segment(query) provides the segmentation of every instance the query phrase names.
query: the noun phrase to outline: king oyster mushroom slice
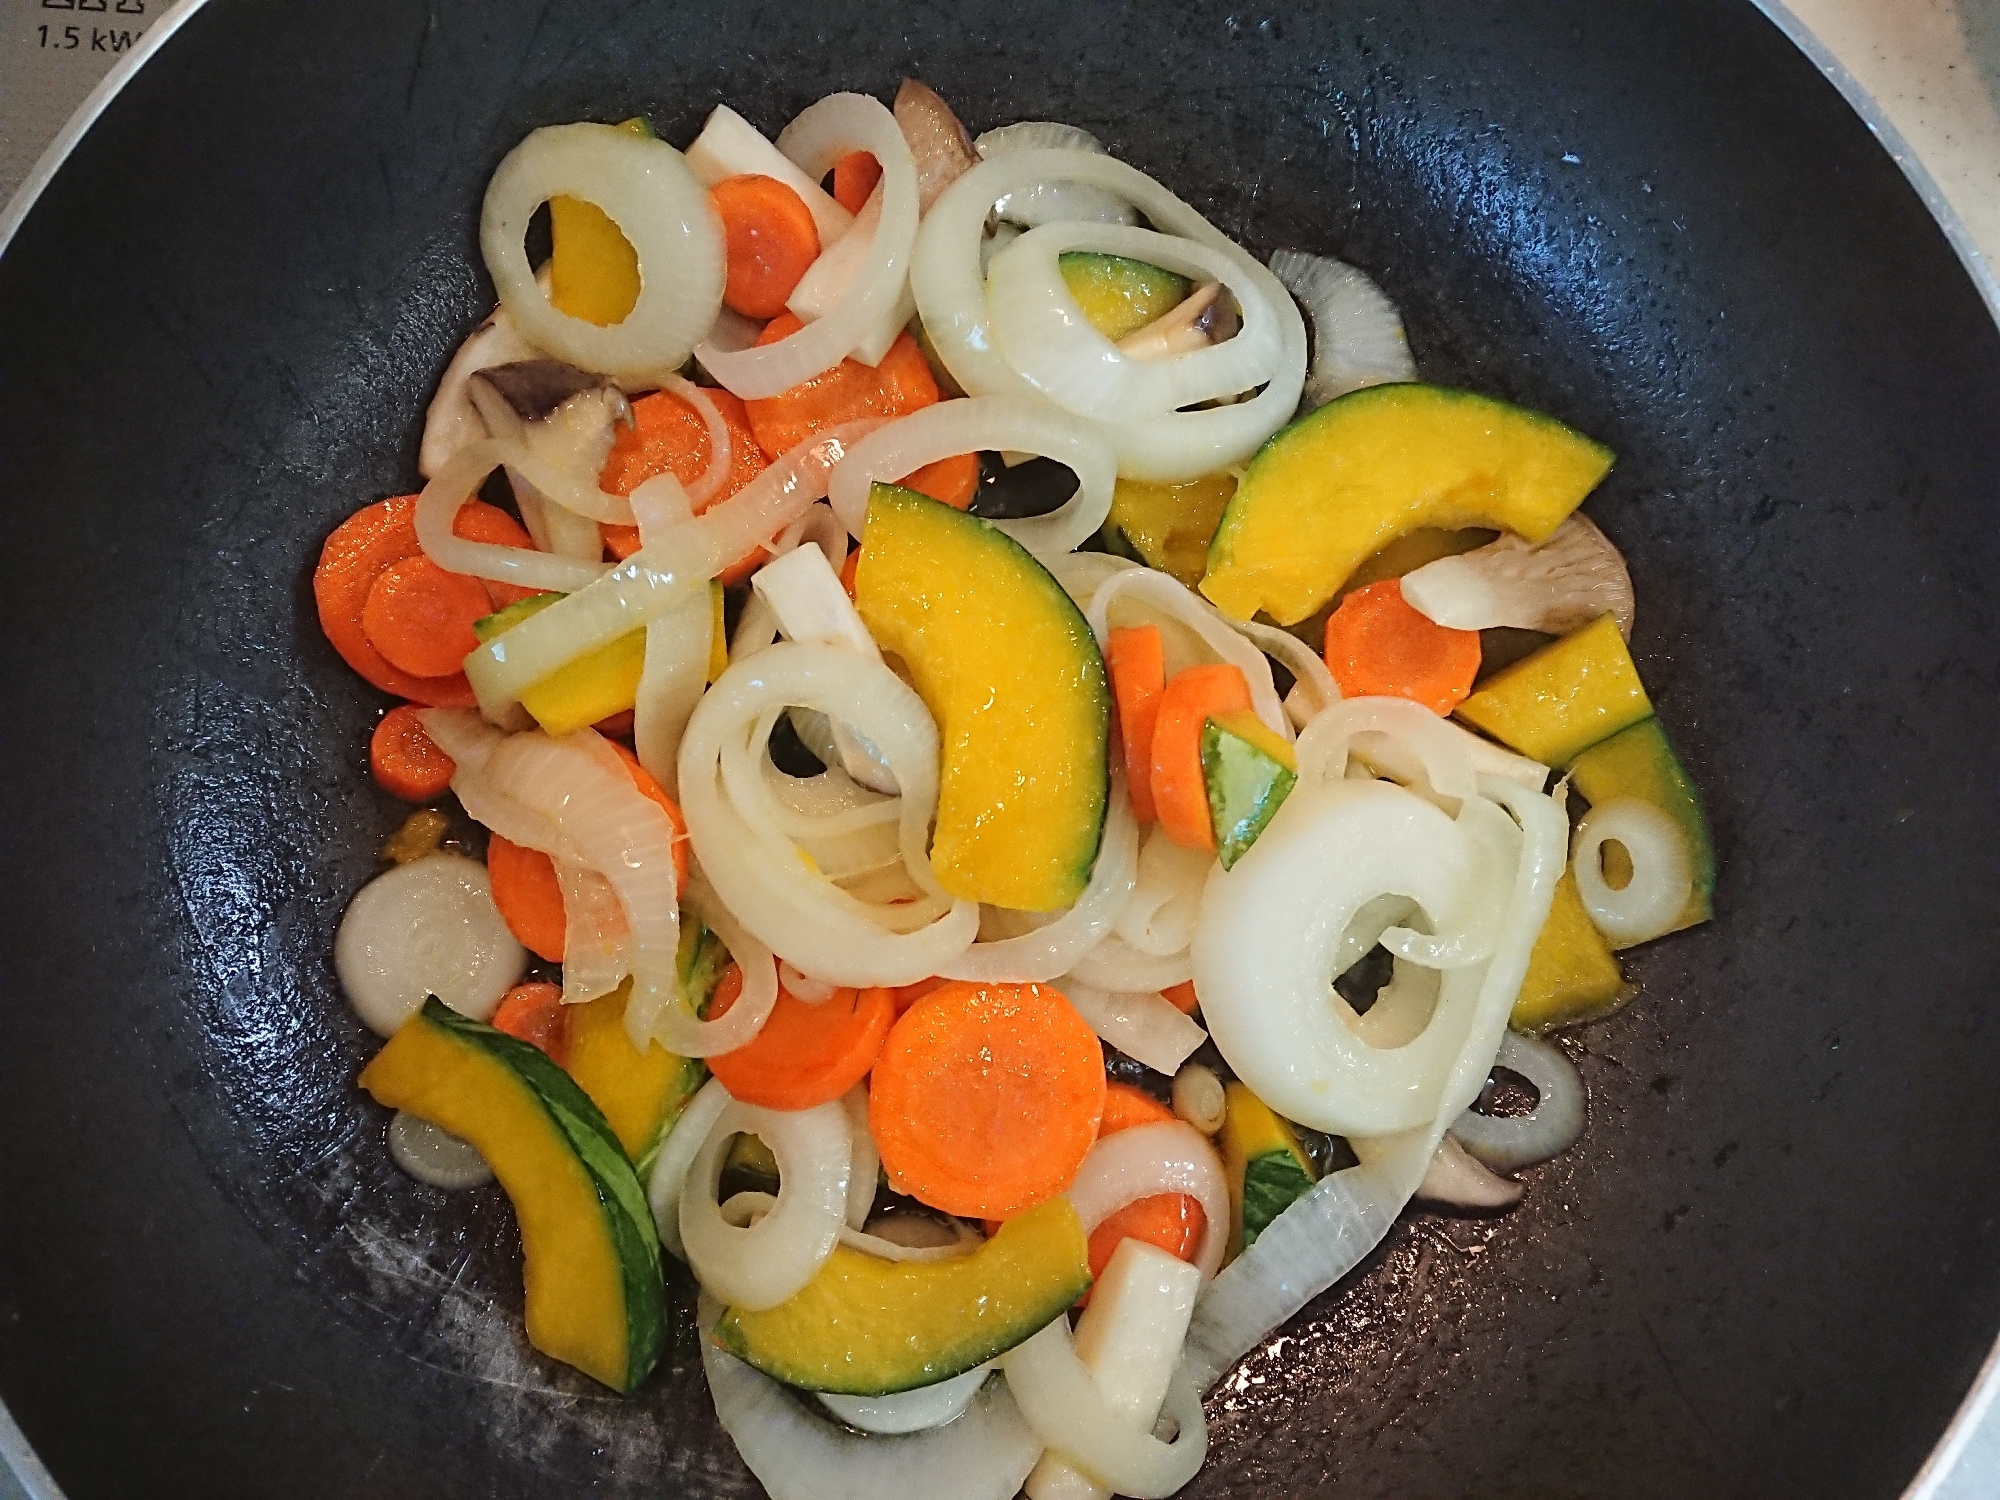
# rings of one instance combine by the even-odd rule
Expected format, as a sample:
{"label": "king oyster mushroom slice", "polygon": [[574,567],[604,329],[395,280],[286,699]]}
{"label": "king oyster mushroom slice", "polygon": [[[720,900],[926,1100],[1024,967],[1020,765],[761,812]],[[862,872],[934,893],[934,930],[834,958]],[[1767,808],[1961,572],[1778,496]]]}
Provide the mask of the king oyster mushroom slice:
{"label": "king oyster mushroom slice", "polygon": [[434,478],[459,451],[486,436],[488,432],[470,397],[471,378],[489,367],[539,358],[539,352],[527,342],[504,309],[498,308],[470,334],[453,356],[428,407],[418,458],[418,470],[425,479]]}
{"label": "king oyster mushroom slice", "polygon": [[1562,635],[1609,612],[1625,639],[1630,637],[1636,603],[1623,556],[1595,525],[1580,514],[1573,514],[1545,541],[1536,545],[1510,533],[1477,550],[1432,562],[1404,576],[1401,590],[1406,601],[1437,624],[1464,630],[1511,627]]}
{"label": "king oyster mushroom slice", "polygon": [[1270,256],[1270,268],[1301,305],[1312,330],[1312,356],[1301,404],[1307,412],[1355,390],[1378,384],[1415,381],[1418,375],[1399,313],[1391,300],[1367,275],[1336,258],[1283,249]]}
{"label": "king oyster mushroom slice", "polygon": [[491,437],[519,444],[537,459],[595,480],[615,439],[615,426],[632,422],[631,406],[621,390],[608,378],[556,360],[539,357],[492,366],[475,372],[468,382],[468,395]]}
{"label": "king oyster mushroom slice", "polygon": [[1489,1211],[1510,1208],[1520,1200],[1526,1190],[1521,1182],[1497,1175],[1473,1157],[1452,1136],[1446,1135],[1442,1141],[1416,1194],[1418,1198],[1434,1204],[1480,1211]]}
{"label": "king oyster mushroom slice", "polygon": [[912,153],[917,170],[920,212],[927,213],[940,194],[954,181],[979,162],[970,134],[942,96],[918,79],[904,77],[893,104],[893,116]]}
{"label": "king oyster mushroom slice", "polygon": [[1215,281],[1200,284],[1181,302],[1160,317],[1119,341],[1117,348],[1128,357],[1142,361],[1160,360],[1190,353],[1225,341],[1239,331],[1241,320],[1233,298]]}

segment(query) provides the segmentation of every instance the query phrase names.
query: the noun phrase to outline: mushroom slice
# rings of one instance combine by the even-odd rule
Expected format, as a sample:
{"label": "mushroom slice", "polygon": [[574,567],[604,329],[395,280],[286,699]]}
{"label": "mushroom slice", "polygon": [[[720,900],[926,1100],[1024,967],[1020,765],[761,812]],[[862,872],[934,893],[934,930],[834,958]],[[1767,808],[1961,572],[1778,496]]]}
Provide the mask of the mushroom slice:
{"label": "mushroom slice", "polygon": [[433,479],[460,450],[488,434],[468,390],[473,376],[490,367],[540,357],[503,309],[496,308],[461,345],[447,367],[427,411],[418,460],[420,475]]}
{"label": "mushroom slice", "polygon": [[1242,322],[1233,298],[1227,295],[1219,282],[1206,282],[1194,289],[1188,297],[1157,319],[1119,341],[1117,348],[1131,359],[1146,361],[1165,359],[1197,351],[1224,341],[1236,333]]}
{"label": "mushroom slice", "polygon": [[1467,1152],[1455,1139],[1448,1135],[1442,1140],[1415,1196],[1433,1204],[1482,1211],[1508,1209],[1520,1201],[1526,1189],[1521,1182],[1497,1175]]}
{"label": "mushroom slice", "polygon": [[918,79],[903,78],[893,105],[894,118],[911,151],[917,169],[920,212],[926,212],[945,188],[979,162],[970,134],[942,96]]}
{"label": "mushroom slice", "polygon": [[1386,294],[1360,270],[1336,259],[1283,249],[1270,256],[1270,269],[1290,290],[1306,314],[1312,330],[1313,354],[1303,393],[1302,408],[1310,410],[1367,385],[1416,381],[1417,373],[1398,310]]}
{"label": "mushroom slice", "polygon": [[475,372],[468,381],[468,396],[492,437],[517,444],[535,459],[594,479],[609,452],[617,425],[631,423],[631,408],[624,394],[611,380],[556,360],[537,358],[492,366]]}
{"label": "mushroom slice", "polygon": [[1511,533],[1480,549],[1430,563],[1402,577],[1402,594],[1410,605],[1438,624],[1464,630],[1512,627],[1561,635],[1608,613],[1613,615],[1621,635],[1629,639],[1636,607],[1633,588],[1623,556],[1595,525],[1580,514],[1573,514],[1545,541],[1537,545]]}

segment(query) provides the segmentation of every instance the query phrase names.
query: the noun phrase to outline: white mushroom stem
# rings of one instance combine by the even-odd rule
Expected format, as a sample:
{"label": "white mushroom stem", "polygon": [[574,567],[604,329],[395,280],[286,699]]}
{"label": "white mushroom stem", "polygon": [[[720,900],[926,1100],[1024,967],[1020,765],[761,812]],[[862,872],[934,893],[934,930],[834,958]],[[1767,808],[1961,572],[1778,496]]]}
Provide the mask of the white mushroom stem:
{"label": "white mushroom stem", "polygon": [[1220,282],[1206,282],[1197,287],[1190,295],[1165,314],[1119,341],[1118,349],[1128,357],[1141,360],[1158,360],[1194,352],[1222,342],[1235,333],[1241,324],[1232,301],[1224,296]]}
{"label": "white mushroom stem", "polygon": [[1437,560],[1404,576],[1401,589],[1406,602],[1435,622],[1455,629],[1476,630],[1506,626],[1564,635],[1607,613],[1613,616],[1622,635],[1629,640],[1634,616],[1634,593],[1625,561],[1614,545],[1587,518],[1575,513],[1540,545],[1510,533],[1475,551]]}

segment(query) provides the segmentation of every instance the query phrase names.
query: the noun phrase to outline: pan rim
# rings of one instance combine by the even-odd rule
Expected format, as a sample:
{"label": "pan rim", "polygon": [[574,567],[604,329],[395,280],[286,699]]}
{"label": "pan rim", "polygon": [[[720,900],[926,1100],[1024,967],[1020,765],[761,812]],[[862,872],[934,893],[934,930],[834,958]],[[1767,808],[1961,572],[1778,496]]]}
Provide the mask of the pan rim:
{"label": "pan rim", "polygon": [[[1752,0],[1752,4],[1829,80],[1908,181],[1944,235],[1996,326],[2000,328],[2000,269],[1981,252],[1965,220],[1874,96],[1783,0]],[[176,1],[111,68],[66,121],[0,211],[0,258],[40,197],[95,122],[140,69],[209,1]],[[1996,1341],[1925,1462],[1903,1493],[1903,1500],[1938,1500],[1980,1430],[1990,1423],[2000,1433],[2000,1339]],[[5,1492],[10,1481],[27,1500],[66,1500],[62,1490],[0,1397],[0,1500],[12,1500]]]}

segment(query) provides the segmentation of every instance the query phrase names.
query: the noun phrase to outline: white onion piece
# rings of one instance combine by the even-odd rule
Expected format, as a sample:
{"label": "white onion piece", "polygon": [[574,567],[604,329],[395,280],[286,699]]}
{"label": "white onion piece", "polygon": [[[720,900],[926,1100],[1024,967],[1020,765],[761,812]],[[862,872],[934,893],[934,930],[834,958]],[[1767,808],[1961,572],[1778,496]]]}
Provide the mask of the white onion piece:
{"label": "white onion piece", "polygon": [[523,548],[471,541],[454,535],[455,516],[491,472],[509,459],[500,444],[487,439],[460,450],[422,490],[413,517],[419,542],[431,560],[444,570],[535,589],[571,592],[585,588],[603,577],[607,569],[599,562],[586,562]]}
{"label": "white onion piece", "polygon": [[1424,1129],[1386,1137],[1350,1139],[1361,1164],[1329,1175],[1286,1209],[1204,1292],[1189,1333],[1188,1361],[1196,1386],[1204,1389],[1235,1361],[1361,1261],[1385,1235],[1424,1177],[1445,1130],[1476,1098],[1492,1065],[1563,866],[1568,820],[1550,798],[1488,775],[1478,782],[1477,793],[1505,807],[1521,824],[1520,858],[1511,884],[1502,942],[1487,963],[1464,1042],[1440,1090],[1438,1112]]}
{"label": "white onion piece", "polygon": [[710,187],[730,176],[759,175],[775,178],[797,193],[812,216],[822,244],[827,246],[843,238],[853,222],[853,216],[820,186],[821,178],[810,176],[738,113],[727,106],[716,106],[686,153],[687,165],[704,187]]}
{"label": "white onion piece", "polygon": [[682,1055],[705,1056],[735,1050],[754,1039],[775,1007],[779,990],[776,955],[738,922],[698,869],[682,896],[683,907],[695,915],[720,940],[741,973],[742,986],[737,1000],[724,1015],[701,1022],[700,1039],[706,1051]]}
{"label": "white onion piece", "polygon": [[1099,850],[1085,891],[1071,907],[1023,934],[975,944],[937,972],[945,978],[1008,983],[1045,983],[1057,979],[1106,935],[1134,887],[1138,861],[1138,826],[1120,776],[1114,776]]}
{"label": "white onion piece", "polygon": [[1400,769],[1408,770],[1413,758],[1422,778],[1411,787],[1451,812],[1474,792],[1476,774],[1471,764],[1468,741],[1471,737],[1425,707],[1402,697],[1371,696],[1345,699],[1318,714],[1299,735],[1296,751],[1300,784],[1337,780],[1346,774],[1350,758],[1362,755],[1357,739],[1365,734],[1399,741],[1408,753],[1396,758]]}
{"label": "white onion piece", "polygon": [[[986,1381],[960,1419],[933,1430],[894,1436],[854,1434],[816,1416],[797,1401],[791,1391],[728,1354],[704,1333],[700,1339],[703,1367],[719,1419],[751,1472],[774,1500],[883,1500],[887,1497],[950,1496],[955,1500],[1012,1500],[1042,1452],[1042,1443],[1020,1414],[1004,1380]],[[711,1328],[721,1308],[704,1294],[698,1316],[702,1330]]]}
{"label": "white onion piece", "polygon": [[779,980],[781,987],[795,998],[806,1004],[822,1004],[836,993],[841,986],[808,976],[789,963],[780,963],[779,968]]}
{"label": "white onion piece", "polygon": [[1283,703],[1293,725],[1301,729],[1311,718],[1341,700],[1342,694],[1323,657],[1290,632],[1252,620],[1240,621],[1223,615],[1225,622],[1256,646],[1266,656],[1274,658],[1292,674],[1296,684]]}
{"label": "white onion piece", "polygon": [[868,150],[882,167],[882,209],[867,268],[856,277],[837,307],[773,344],[733,350],[705,341],[699,352],[703,366],[723,385],[745,400],[770,397],[836,366],[891,314],[905,287],[918,220],[916,173],[909,149],[889,110],[864,94],[840,93],[825,97],[802,112],[778,137],[777,148],[815,180],[833,167],[839,157],[853,150]]}
{"label": "white onion piece", "polygon": [[418,456],[418,472],[426,479],[434,478],[459,451],[488,436],[486,425],[470,398],[469,387],[473,374],[494,366],[542,357],[520,333],[504,308],[497,307],[460,346],[445,369],[428,408]]}
{"label": "white onion piece", "polygon": [[554,867],[565,916],[562,1001],[566,1004],[583,1003],[613,991],[630,973],[630,929],[617,896],[609,881],[592,869],[566,860],[557,860]]}
{"label": "white onion piece", "polygon": [[644,662],[634,701],[633,748],[643,768],[672,796],[677,794],[678,752],[688,722],[706,687],[714,622],[713,606],[706,589],[692,593],[685,602],[647,625]]}
{"label": "white onion piece", "polygon": [[1115,573],[1127,571],[1143,566],[1133,560],[1106,553],[1085,551],[1068,553],[1048,560],[1045,565],[1080,609],[1087,609],[1092,597],[1103,582]]}
{"label": "white onion piece", "polygon": [[[1592,807],[1579,822],[1574,838],[1571,870],[1587,913],[1615,948],[1629,947],[1661,936],[1677,929],[1691,894],[1693,867],[1687,839],[1670,817],[1655,805],[1635,798],[1616,798]],[[1630,857],[1632,879],[1621,889],[1610,886],[1602,867],[1603,845],[1613,842],[1622,846]]]}
{"label": "white onion piece", "polygon": [[1271,311],[1279,333],[1279,360],[1263,391],[1248,401],[1139,422],[1101,424],[1101,433],[1117,454],[1121,476],[1158,481],[1185,481],[1243,461],[1293,415],[1306,370],[1306,336],[1297,308],[1278,280],[1190,207],[1144,173],[1111,158],[1080,151],[1037,149],[985,160],[948,188],[921,225],[911,273],[911,286],[932,345],[962,388],[974,395],[1035,396],[1035,387],[1010,365],[998,346],[980,265],[982,240],[988,209],[1002,195],[1044,181],[1079,182],[1104,188],[1134,202],[1161,232],[1180,236],[1239,260],[1243,282]]}
{"label": "white onion piece", "polygon": [[1230,1235],[1231,1198],[1222,1165],[1207,1137],[1183,1121],[1173,1120],[1126,1128],[1102,1138],[1093,1146],[1067,1193],[1088,1234],[1120,1209],[1142,1198],[1171,1193],[1190,1194],[1200,1202],[1205,1216],[1203,1236],[1193,1260],[1205,1280],[1219,1270]]}
{"label": "white onion piece", "polygon": [[1270,257],[1270,268],[1305,308],[1313,331],[1313,357],[1302,399],[1307,411],[1355,390],[1378,384],[1415,381],[1419,376],[1397,308],[1384,292],[1360,270],[1335,259],[1282,249]]}
{"label": "white onion piece", "polygon": [[761,756],[774,711],[795,705],[812,708],[852,723],[882,751],[901,788],[899,826],[905,860],[915,880],[935,883],[928,861],[929,824],[936,807],[938,746],[935,726],[918,696],[883,665],[837,647],[785,642],[730,667],[703,698],[681,749],[680,780],[683,806],[696,854],[723,901],[774,951],[823,978],[857,986],[910,984],[935,974],[970,946],[977,930],[977,904],[961,901],[914,931],[896,931],[894,908],[870,908],[806,867],[777,827],[747,822],[750,811],[769,817],[768,787],[753,764],[726,789],[717,782],[730,771],[723,761]]}
{"label": "white onion piece", "polygon": [[797,547],[809,545],[819,548],[837,575],[845,562],[849,549],[848,532],[828,504],[821,502],[813,505],[774,538],[770,550],[774,556],[781,556]]}
{"label": "white onion piece", "polygon": [[1187,1057],[1207,1039],[1207,1032],[1156,991],[1109,992],[1070,976],[1060,979],[1058,987],[1078,1013],[1100,1038],[1148,1068],[1171,1077]]}
{"label": "white onion piece", "polygon": [[1215,856],[1207,851],[1189,849],[1174,842],[1157,822],[1148,832],[1138,863],[1138,879],[1116,919],[1114,931],[1121,940],[1142,953],[1163,957],[1186,951],[1192,939],[1203,888]]}
{"label": "white onion piece", "polygon": [[1502,1042],[1495,1065],[1518,1074],[1533,1085],[1538,1096],[1532,1112],[1519,1116],[1490,1116],[1469,1108],[1452,1124],[1450,1133],[1468,1152],[1496,1171],[1511,1171],[1550,1159],[1568,1149],[1582,1133],[1586,1114],[1586,1089],[1576,1067],[1557,1047],[1543,1039],[1510,1031]]}
{"label": "white onion piece", "polygon": [[1226,1114],[1226,1091],[1220,1079],[1213,1070],[1200,1063],[1186,1063],[1174,1076],[1171,1098],[1175,1114],[1197,1131],[1211,1137],[1221,1130]]}
{"label": "white onion piece", "polygon": [[[1110,223],[1134,223],[1138,215],[1129,204],[1098,188],[1052,180],[1010,192],[992,206],[993,215],[1006,223],[1035,227],[1051,222],[1083,220]],[[1107,154],[1099,139],[1085,130],[1057,122],[1027,121],[997,128],[978,137],[974,144],[981,158],[990,158],[1026,149],[1059,148]]]}
{"label": "white onion piece", "polygon": [[852,536],[862,537],[870,486],[876,481],[895,483],[925,465],[960,454],[1008,448],[1051,458],[1075,471],[1079,481],[1076,490],[1062,506],[1047,515],[993,522],[1043,562],[1067,554],[1098,531],[1109,513],[1117,472],[1115,455],[1084,423],[1043,403],[1003,398],[966,398],[941,402],[890,422],[859,442],[829,479],[830,502]]}
{"label": "white onion piece", "polygon": [[852,1155],[845,1214],[846,1225],[850,1230],[859,1231],[864,1228],[872,1210],[879,1180],[880,1160],[868,1122],[868,1090],[865,1082],[852,1088],[842,1101],[849,1127]]}
{"label": "white onion piece", "polygon": [[884,1396],[860,1397],[821,1392],[817,1400],[848,1425],[873,1434],[899,1435],[939,1428],[957,1419],[968,1407],[994,1369],[991,1362],[932,1385]]}
{"label": "white onion piece", "polygon": [[815,777],[792,777],[767,760],[762,771],[780,811],[777,826],[789,836],[800,840],[834,837],[897,824],[901,816],[897,800],[859,784],[836,764]]}
{"label": "white onion piece", "polygon": [[[1457,921],[1439,931],[1426,932],[1399,925],[1385,929],[1377,941],[1398,959],[1433,969],[1459,969],[1485,961],[1496,946],[1505,912],[1502,900],[1474,901],[1462,907]],[[1474,862],[1467,878],[1475,888],[1502,893],[1518,858],[1516,827],[1505,812],[1490,802],[1475,798],[1464,801],[1457,819],[1458,826],[1467,833]]]}
{"label": "white onion piece", "polygon": [[494,907],[486,866],[457,855],[441,852],[401,865],[378,876],[357,893],[341,919],[333,950],[341,985],[360,1019],[379,1035],[389,1037],[433,995],[450,1008],[476,1020],[485,1020],[524,970],[527,956]]}
{"label": "white onion piece", "polygon": [[1072,967],[1071,977],[1094,987],[1118,993],[1158,992],[1193,978],[1192,955],[1187,949],[1164,957],[1140,952],[1113,933],[1088,952]]}
{"label": "white onion piece", "polygon": [[1522,1198],[1526,1189],[1520,1182],[1498,1176],[1468,1152],[1448,1133],[1441,1141],[1415,1195],[1419,1199],[1446,1206],[1485,1211],[1510,1208]]}
{"label": "white onion piece", "polygon": [[663,1247],[685,1262],[687,1256],[680,1232],[679,1202],[692,1164],[724,1110],[734,1101],[720,1080],[711,1078],[684,1107],[657,1148],[647,1182],[648,1200]]}
{"label": "white onion piece", "polygon": [[[717,1117],[689,1166],[680,1194],[679,1227],[688,1262],[705,1291],[745,1310],[757,1311],[776,1306],[802,1289],[832,1252],[844,1223],[852,1152],[846,1109],[837,1101],[802,1111],[777,1111],[731,1100]],[[727,1223],[716,1198],[728,1149],[735,1134],[757,1135],[776,1157],[781,1183],[774,1208],[746,1230]]]}
{"label": "white onion piece", "polygon": [[[602,124],[582,123],[541,128],[531,133],[505,157],[487,185],[480,223],[481,253],[500,298],[522,335],[539,348],[576,366],[636,383],[657,379],[681,366],[720,308],[724,277],[723,231],[704,190],[678,151],[664,142]],[[637,302],[623,321],[605,328],[559,312],[536,284],[522,243],[530,220],[541,205],[559,194],[594,203],[613,221],[636,254],[641,287]]]}
{"label": "white onion piece", "polygon": [[[880,660],[880,652],[839,579],[836,568],[817,546],[797,548],[771,561],[752,575],[752,589],[767,601],[781,630],[789,640],[843,647],[871,660]],[[879,431],[856,448],[862,449]]]}
{"label": "white onion piece", "polygon": [[1001,1364],[1023,1416],[1044,1443],[1118,1495],[1144,1500],[1163,1500],[1192,1479],[1206,1456],[1207,1433],[1199,1395],[1184,1366],[1169,1383],[1164,1412],[1180,1430],[1171,1444],[1120,1420],[1099,1392],[1089,1372],[1076,1353],[1067,1317],[1059,1317],[1002,1357]]}
{"label": "white onion piece", "polygon": [[[576,658],[595,650],[681,606],[731,563],[750,552],[825,496],[826,475],[855,441],[880,423],[873,420],[842,425],[799,445],[757,475],[744,489],[682,525],[672,527],[667,538],[641,550],[590,584],[531,617],[468,656],[464,669],[488,718],[497,720],[517,703],[521,692]],[[673,484],[671,475],[647,483]]]}
{"label": "white onion piece", "polygon": [[494,1181],[495,1173],[474,1145],[417,1115],[399,1109],[393,1116],[387,1131],[388,1152],[399,1168],[418,1181],[445,1191],[459,1191]]}
{"label": "white onion piece", "polygon": [[[1016,372],[1060,407],[1099,421],[1125,423],[1153,422],[1187,406],[1241,393],[1269,379],[1282,355],[1278,313],[1263,284],[1244,272],[1256,263],[1239,251],[1229,255],[1194,241],[1134,227],[1064,222],[1032,230],[991,258],[987,294],[990,316],[1000,349]],[[1083,316],[1059,269],[1059,255],[1073,251],[1124,256],[1187,276],[1195,282],[1220,282],[1242,307],[1242,328],[1231,338],[1173,358],[1143,359],[1127,354]]]}
{"label": "white onion piece", "polygon": [[[833,311],[876,261],[876,241],[880,228],[884,192],[878,183],[848,233],[822,251],[802,277],[787,302],[786,308],[807,324]],[[905,283],[894,302],[884,306],[873,326],[856,343],[850,357],[871,367],[877,366],[914,315],[914,301]]]}
{"label": "white onion piece", "polygon": [[1267,726],[1289,741],[1293,728],[1277,696],[1268,658],[1209,603],[1167,574],[1148,568],[1115,571],[1103,580],[1084,613],[1101,647],[1107,648],[1113,626],[1166,618],[1190,629],[1219,662],[1239,667],[1248,682],[1254,711]]}

